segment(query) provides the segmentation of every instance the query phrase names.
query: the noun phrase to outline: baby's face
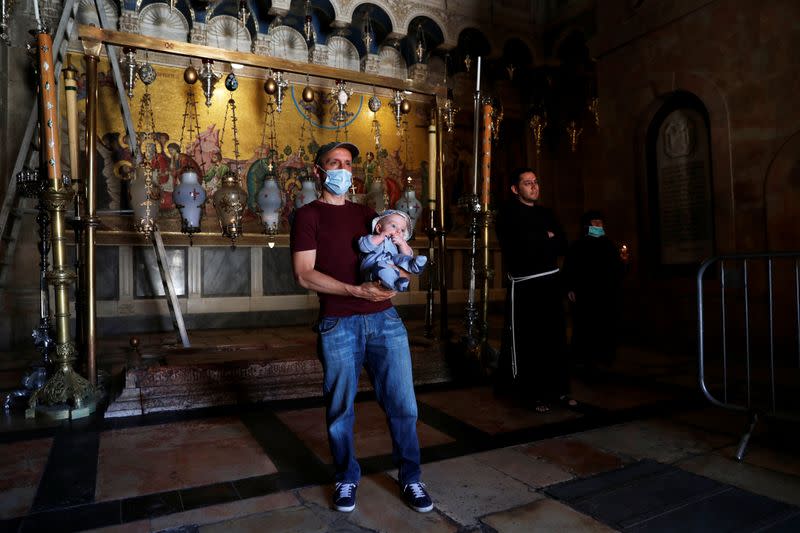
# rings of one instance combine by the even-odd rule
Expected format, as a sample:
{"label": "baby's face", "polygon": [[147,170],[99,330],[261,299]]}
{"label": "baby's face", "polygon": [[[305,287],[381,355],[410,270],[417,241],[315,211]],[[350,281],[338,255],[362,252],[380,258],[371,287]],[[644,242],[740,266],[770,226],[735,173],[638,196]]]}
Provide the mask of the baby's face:
{"label": "baby's face", "polygon": [[382,219],[380,223],[375,226],[378,234],[386,236],[397,236],[403,240],[407,226],[404,217],[397,215],[390,215]]}

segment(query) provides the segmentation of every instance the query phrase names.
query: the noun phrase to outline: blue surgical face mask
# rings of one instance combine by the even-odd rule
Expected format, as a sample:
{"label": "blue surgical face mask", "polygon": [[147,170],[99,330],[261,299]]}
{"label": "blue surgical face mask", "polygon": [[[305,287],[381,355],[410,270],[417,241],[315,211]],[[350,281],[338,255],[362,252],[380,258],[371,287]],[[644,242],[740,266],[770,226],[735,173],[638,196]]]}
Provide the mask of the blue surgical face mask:
{"label": "blue surgical face mask", "polygon": [[605,232],[603,227],[593,226],[589,226],[588,231],[588,235],[594,237],[599,237],[604,236]]}
{"label": "blue surgical face mask", "polygon": [[346,169],[335,169],[327,170],[321,169],[326,175],[324,182],[324,186],[328,191],[337,196],[345,194],[350,188],[352,184],[352,172]]}

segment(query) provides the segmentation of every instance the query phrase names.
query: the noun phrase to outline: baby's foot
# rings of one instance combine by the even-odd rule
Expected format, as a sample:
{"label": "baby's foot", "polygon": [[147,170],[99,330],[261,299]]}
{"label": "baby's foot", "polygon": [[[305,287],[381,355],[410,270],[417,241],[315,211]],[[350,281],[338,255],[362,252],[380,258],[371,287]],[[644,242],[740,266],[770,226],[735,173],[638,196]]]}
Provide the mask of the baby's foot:
{"label": "baby's foot", "polygon": [[414,274],[418,274],[422,272],[426,265],[428,260],[426,256],[416,256],[413,260],[409,262],[409,266],[410,270],[409,271]]}

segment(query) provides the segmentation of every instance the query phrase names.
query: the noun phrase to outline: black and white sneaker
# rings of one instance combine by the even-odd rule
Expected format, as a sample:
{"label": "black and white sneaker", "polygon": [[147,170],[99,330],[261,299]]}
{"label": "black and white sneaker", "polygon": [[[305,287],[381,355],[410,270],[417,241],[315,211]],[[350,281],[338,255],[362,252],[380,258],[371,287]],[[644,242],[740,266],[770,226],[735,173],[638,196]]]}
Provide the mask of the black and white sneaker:
{"label": "black and white sneaker", "polygon": [[349,482],[338,482],[335,486],[333,501],[334,508],[338,511],[343,512],[350,512],[354,510],[356,501],[356,494],[357,484]]}
{"label": "black and white sneaker", "polygon": [[403,497],[406,503],[414,510],[422,513],[431,511],[433,508],[433,503],[425,488],[424,482],[416,482],[405,485],[403,492]]}

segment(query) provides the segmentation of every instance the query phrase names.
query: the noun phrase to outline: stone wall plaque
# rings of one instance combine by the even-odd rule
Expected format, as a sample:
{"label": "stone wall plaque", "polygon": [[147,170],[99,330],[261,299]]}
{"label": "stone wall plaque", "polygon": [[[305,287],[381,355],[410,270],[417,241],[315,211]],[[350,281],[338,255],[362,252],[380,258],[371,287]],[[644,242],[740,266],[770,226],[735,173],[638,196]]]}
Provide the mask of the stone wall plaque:
{"label": "stone wall plaque", "polygon": [[708,139],[708,130],[703,116],[697,110],[682,108],[669,113],[660,126],[656,142],[657,186],[658,200],[658,227],[660,231],[660,258],[663,265],[673,265],[697,263],[713,255],[713,220],[710,153]]}

